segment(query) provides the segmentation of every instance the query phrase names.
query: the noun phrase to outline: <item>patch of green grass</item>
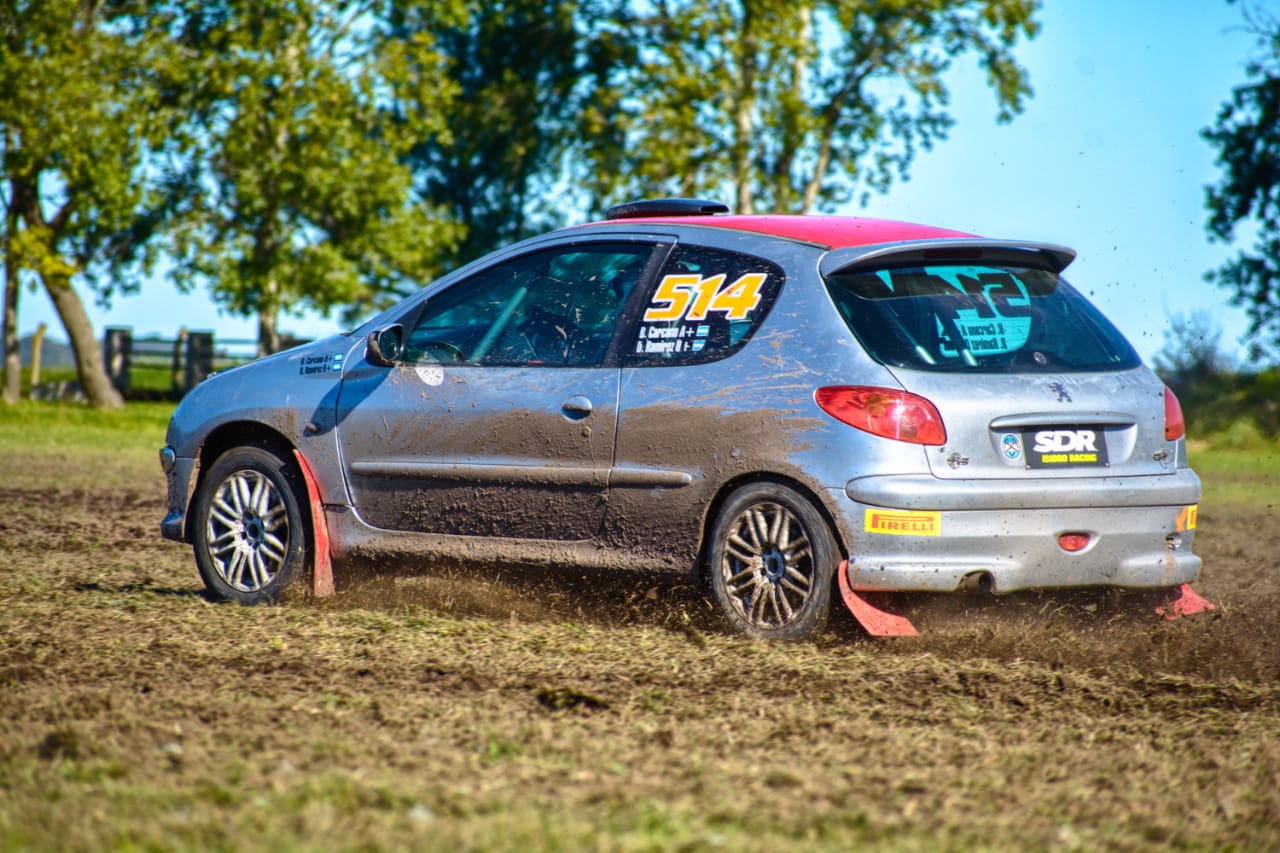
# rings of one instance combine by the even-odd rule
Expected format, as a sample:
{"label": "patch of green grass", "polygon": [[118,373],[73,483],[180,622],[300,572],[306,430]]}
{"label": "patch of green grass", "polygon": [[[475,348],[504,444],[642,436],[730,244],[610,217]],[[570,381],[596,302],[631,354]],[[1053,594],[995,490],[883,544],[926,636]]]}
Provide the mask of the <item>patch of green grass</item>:
{"label": "patch of green grass", "polygon": [[1200,447],[1189,452],[1189,462],[1203,481],[1203,504],[1222,503],[1280,505],[1280,447],[1273,443],[1268,446],[1245,448]]}
{"label": "patch of green grass", "polygon": [[142,450],[152,452],[162,444],[167,423],[174,407],[172,403],[130,403],[119,411],[101,411],[81,403],[24,401],[14,405],[0,406],[0,444],[6,451],[65,450],[121,453]]}

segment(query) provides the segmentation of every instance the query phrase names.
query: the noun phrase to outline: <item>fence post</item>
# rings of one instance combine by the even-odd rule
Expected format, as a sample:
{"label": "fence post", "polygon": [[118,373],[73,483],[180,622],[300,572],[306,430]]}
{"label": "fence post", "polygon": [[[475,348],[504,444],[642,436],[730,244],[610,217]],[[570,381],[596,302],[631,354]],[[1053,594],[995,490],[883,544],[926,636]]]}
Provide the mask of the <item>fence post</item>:
{"label": "fence post", "polygon": [[129,391],[131,376],[131,329],[127,327],[109,327],[104,330],[103,347],[103,357],[108,378],[117,391],[123,393]]}
{"label": "fence post", "polygon": [[33,334],[31,340],[29,387],[29,394],[40,382],[43,340],[47,329],[47,324],[41,321]]}
{"label": "fence post", "polygon": [[185,327],[180,327],[173,347],[171,369],[171,394],[174,399],[180,399],[188,389],[183,386],[185,376],[183,368],[185,350],[187,342],[188,332]]}
{"label": "fence post", "polygon": [[188,332],[186,336],[185,389],[188,392],[213,372],[214,348],[214,335],[210,332]]}

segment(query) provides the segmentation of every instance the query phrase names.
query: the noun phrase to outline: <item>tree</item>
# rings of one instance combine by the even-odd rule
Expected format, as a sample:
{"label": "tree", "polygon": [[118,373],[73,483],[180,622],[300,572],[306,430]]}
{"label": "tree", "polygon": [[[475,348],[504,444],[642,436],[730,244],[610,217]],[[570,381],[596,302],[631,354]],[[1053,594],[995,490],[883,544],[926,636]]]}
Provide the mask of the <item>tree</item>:
{"label": "tree", "polygon": [[[18,308],[20,292],[19,272],[16,253],[13,249],[14,238],[18,230],[16,210],[7,201],[3,206],[3,229],[0,233],[0,253],[3,257],[3,311],[0,327],[4,357],[3,368],[3,387],[0,391],[0,400],[7,404],[16,403],[20,397],[21,368],[20,345],[18,334]],[[10,149],[8,128],[0,139],[5,143],[1,152]]]}
{"label": "tree", "polygon": [[[316,0],[225,0],[204,4],[189,25],[198,35],[202,109],[197,114],[199,149],[171,183],[189,189],[171,241],[181,287],[208,281],[215,299],[234,313],[259,317],[259,355],[280,349],[279,314],[306,306],[327,313],[336,306],[374,303],[434,273],[439,255],[456,239],[456,229],[433,208],[410,203],[411,175],[400,161],[415,140],[430,134],[448,138],[443,109],[452,100],[452,87],[440,84],[442,66],[428,39],[386,40],[372,23],[369,7],[359,3]],[[445,3],[429,5],[443,15]]]}
{"label": "tree", "polygon": [[17,278],[21,269],[37,276],[54,305],[73,348],[81,385],[93,406],[120,407],[122,399],[106,377],[98,344],[75,283],[87,283],[101,300],[136,286],[122,272],[147,259],[142,248],[151,232],[145,212],[153,199],[144,164],[167,143],[173,104],[165,101],[166,78],[178,68],[172,61],[169,25],[173,13],[162,4],[107,3],[94,0],[18,0],[0,6],[0,129],[3,133],[4,231],[7,299],[16,325]]}
{"label": "tree", "polygon": [[1020,38],[1036,35],[1036,0],[651,0],[633,5],[640,60],[628,68],[611,70],[612,84],[624,92],[611,132],[625,134],[626,145],[589,149],[593,167],[586,183],[593,198],[620,199],[660,193],[690,195],[731,193],[741,214],[755,211],[802,212],[830,208],[850,200],[859,188],[883,191],[897,178],[905,178],[916,152],[944,139],[953,122],[946,110],[950,95],[943,77],[955,58],[975,55],[996,95],[999,120],[1006,121],[1019,111],[1030,91],[1026,72],[1015,61],[1011,50]]}
{"label": "tree", "polygon": [[415,174],[421,200],[448,210],[466,232],[449,261],[457,263],[472,259],[498,247],[562,224],[564,208],[553,201],[565,176],[570,153],[591,137],[591,127],[580,119],[598,103],[595,70],[627,52],[620,21],[626,2],[550,0],[466,0],[462,17],[443,17],[415,2],[391,3],[386,21],[388,35],[401,40],[428,35],[446,60],[445,76],[457,94],[448,111],[449,134],[424,137],[412,149],[408,161]]}
{"label": "tree", "polygon": [[1255,231],[1253,245],[1206,276],[1231,292],[1231,304],[1244,307],[1250,319],[1249,335],[1273,343],[1280,342],[1280,19],[1260,7],[1244,5],[1244,17],[1249,30],[1257,36],[1257,55],[1246,64],[1247,83],[1233,88],[1230,99],[1222,107],[1213,126],[1201,134],[1217,151],[1216,163],[1223,172],[1219,182],[1206,188],[1209,217],[1207,227],[1212,240],[1230,242],[1241,223],[1249,223]]}
{"label": "tree", "polygon": [[1220,385],[1235,373],[1229,356],[1222,351],[1221,344],[1222,329],[1215,325],[1207,312],[1198,310],[1186,315],[1170,316],[1164,332],[1164,346],[1153,356],[1153,366],[1156,372],[1168,386],[1181,396],[1197,386]]}

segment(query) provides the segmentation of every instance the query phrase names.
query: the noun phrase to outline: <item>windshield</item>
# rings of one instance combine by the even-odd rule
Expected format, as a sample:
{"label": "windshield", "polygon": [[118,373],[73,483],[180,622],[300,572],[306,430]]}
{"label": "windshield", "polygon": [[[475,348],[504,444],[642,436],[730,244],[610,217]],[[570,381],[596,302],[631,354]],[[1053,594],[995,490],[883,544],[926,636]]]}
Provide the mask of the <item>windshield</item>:
{"label": "windshield", "polygon": [[1051,271],[1039,269],[966,265],[907,267],[833,274],[827,277],[828,289],[842,317],[873,358],[889,366],[938,371],[1019,372],[1067,372],[1129,369],[1141,363],[1136,353],[1115,327],[1077,291]]}

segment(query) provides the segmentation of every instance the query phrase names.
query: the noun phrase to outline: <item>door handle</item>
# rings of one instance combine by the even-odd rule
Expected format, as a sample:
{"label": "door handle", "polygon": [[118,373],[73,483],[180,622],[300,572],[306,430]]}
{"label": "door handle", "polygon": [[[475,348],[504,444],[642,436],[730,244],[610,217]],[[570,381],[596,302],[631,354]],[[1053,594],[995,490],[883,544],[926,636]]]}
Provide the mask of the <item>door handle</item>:
{"label": "door handle", "polygon": [[572,420],[580,420],[590,415],[593,409],[591,401],[587,397],[580,395],[574,395],[564,402],[562,406],[562,413],[568,418]]}

